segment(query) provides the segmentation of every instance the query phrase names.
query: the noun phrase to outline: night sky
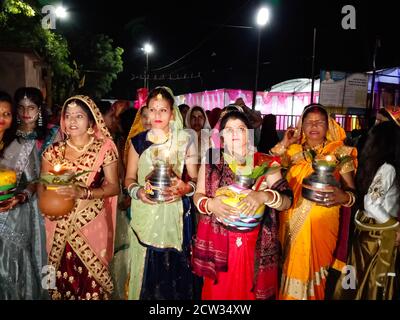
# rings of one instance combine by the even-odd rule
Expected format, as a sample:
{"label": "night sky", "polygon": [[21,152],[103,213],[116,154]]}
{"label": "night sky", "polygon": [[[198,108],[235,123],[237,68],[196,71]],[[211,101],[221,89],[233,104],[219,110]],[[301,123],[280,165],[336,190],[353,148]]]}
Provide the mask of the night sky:
{"label": "night sky", "polygon": [[[150,68],[156,76],[197,76],[200,72],[201,78],[176,80],[152,81],[150,86],[169,85],[176,94],[224,88],[253,90],[256,61],[257,31],[254,27],[255,14],[260,4],[267,4],[272,11],[272,20],[262,31],[260,62],[259,90],[264,90],[279,82],[294,78],[311,76],[313,28],[317,27],[316,54],[316,76],[320,68],[344,71],[363,71],[372,70],[372,61],[375,39],[379,37],[381,45],[378,51],[376,63],[378,68],[397,66],[400,62],[400,56],[396,50],[399,32],[397,12],[393,1],[326,1],[275,0],[267,1],[236,0],[224,1],[219,0],[177,1],[120,1],[64,0],[63,5],[69,9],[70,18],[61,25],[60,30],[72,41],[77,34],[104,33],[112,37],[117,45],[124,48],[124,70],[115,82],[110,97],[134,99],[136,89],[143,85],[143,80],[132,80],[132,75],[143,73],[146,58],[140,49],[147,40],[155,46],[155,52],[150,57]],[[341,9],[346,3],[356,7],[356,30],[342,30],[341,23],[343,16]],[[172,63],[184,56],[178,63]]]}

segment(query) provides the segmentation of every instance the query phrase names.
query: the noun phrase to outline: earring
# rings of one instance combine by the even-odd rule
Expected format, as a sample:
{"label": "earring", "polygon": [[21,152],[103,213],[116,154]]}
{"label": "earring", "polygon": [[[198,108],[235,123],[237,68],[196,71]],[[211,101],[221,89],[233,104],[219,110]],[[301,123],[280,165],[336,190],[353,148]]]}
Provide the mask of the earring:
{"label": "earring", "polygon": [[41,110],[39,112],[38,122],[38,126],[41,127],[43,126],[43,120]]}
{"label": "earring", "polygon": [[89,135],[93,135],[94,133],[94,131],[92,127],[89,127],[87,131],[87,132]]}
{"label": "earring", "polygon": [[21,121],[19,117],[17,117],[17,125],[20,125],[21,123]]}

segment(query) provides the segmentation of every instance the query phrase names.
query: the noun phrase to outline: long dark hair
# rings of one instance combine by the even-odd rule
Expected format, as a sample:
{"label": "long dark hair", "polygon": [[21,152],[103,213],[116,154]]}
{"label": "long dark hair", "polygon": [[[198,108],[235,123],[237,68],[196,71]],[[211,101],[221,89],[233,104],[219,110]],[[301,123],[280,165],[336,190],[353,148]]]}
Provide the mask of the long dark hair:
{"label": "long dark hair", "polygon": [[360,157],[359,166],[356,177],[356,188],[358,195],[358,202],[359,208],[363,209],[364,207],[363,203],[364,195],[367,194],[370,186],[378,169],[385,163],[392,165],[396,171],[396,183],[400,191],[400,128],[394,123],[390,121],[386,121],[373,127],[370,131]]}
{"label": "long dark hair", "polygon": [[[41,114],[42,120],[42,124],[40,127],[38,124],[38,119],[37,124],[34,130],[36,132],[38,141],[45,139],[47,131],[48,117],[47,110],[44,104],[44,99],[42,93],[38,88],[32,87],[21,87],[16,90],[14,97],[15,109],[17,110],[19,103],[25,96],[37,105]],[[17,113],[16,114],[18,117]]]}
{"label": "long dark hair", "polygon": [[2,102],[9,103],[11,108],[10,107],[12,114],[12,122],[10,128],[6,129],[6,130],[3,135],[2,141],[4,145],[3,144],[3,148],[0,151],[0,158],[2,158],[5,150],[11,143],[15,138],[16,127],[16,123],[15,119],[16,116],[15,111],[13,107],[13,102],[11,97],[8,93],[1,91],[0,92],[0,102]]}

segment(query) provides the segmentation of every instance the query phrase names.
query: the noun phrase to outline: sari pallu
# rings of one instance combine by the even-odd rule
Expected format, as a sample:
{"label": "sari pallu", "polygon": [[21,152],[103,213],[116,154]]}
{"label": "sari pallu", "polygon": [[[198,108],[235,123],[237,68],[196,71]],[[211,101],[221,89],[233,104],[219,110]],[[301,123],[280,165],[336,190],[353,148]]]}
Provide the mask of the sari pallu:
{"label": "sari pallu", "polygon": [[[329,268],[345,264],[336,258],[346,256],[347,246],[348,217],[350,212],[346,211],[344,217],[340,218],[340,206],[330,207],[323,207],[302,197],[302,180],[313,172],[312,165],[304,156],[302,145],[294,144],[289,147],[287,155],[292,164],[287,174],[287,179],[294,195],[294,205],[288,210],[281,213],[279,236],[283,253],[283,264],[279,299],[312,300],[323,300],[325,296],[325,287]],[[327,143],[320,152],[323,155],[343,153],[350,156],[354,159],[356,154],[356,149],[345,147],[341,141]],[[355,164],[351,161],[345,164],[340,168],[340,172],[348,172],[354,170]],[[335,172],[336,178],[339,179],[339,172]]]}
{"label": "sari pallu", "polygon": [[[57,221],[46,220],[47,242],[47,248],[49,256],[49,263],[56,269],[56,289],[51,290],[52,299],[108,299],[113,290],[113,286],[108,266],[113,256],[117,200],[117,196],[102,199],[84,200],[78,199],[72,211],[67,217]],[[89,148],[87,152],[73,161],[65,159],[63,165],[72,169],[77,173],[84,171],[90,171],[89,173],[79,176],[77,180],[87,186],[98,187],[101,183],[101,174],[102,166],[110,164],[117,161],[117,154],[114,143],[106,137],[104,140],[96,140]],[[46,150],[43,156],[45,161],[53,162],[62,158],[62,146],[66,142],[61,142],[53,145]]]}
{"label": "sari pallu", "polygon": [[[192,251],[192,267],[195,274],[206,277],[206,286],[203,292],[203,298],[212,299],[252,299],[263,300],[276,298],[278,290],[278,268],[279,248],[277,234],[276,211],[267,207],[261,226],[248,232],[238,232],[229,230],[216,220],[214,216],[201,215]],[[234,174],[229,167],[223,160],[220,150],[215,151],[209,150],[210,164],[206,164],[206,195],[213,198],[217,189],[234,183]],[[282,179],[274,184],[271,188],[291,197],[291,193],[286,180]],[[227,292],[228,288],[231,283],[239,285],[235,289],[241,288],[247,292]],[[234,274],[238,270],[246,270],[251,274]],[[220,160],[211,159],[211,155],[218,155]],[[237,262],[242,265],[229,266],[229,262],[233,263]],[[239,250],[241,246],[245,246],[245,250]],[[215,284],[214,288],[210,280]],[[219,284],[222,278],[223,283]]]}

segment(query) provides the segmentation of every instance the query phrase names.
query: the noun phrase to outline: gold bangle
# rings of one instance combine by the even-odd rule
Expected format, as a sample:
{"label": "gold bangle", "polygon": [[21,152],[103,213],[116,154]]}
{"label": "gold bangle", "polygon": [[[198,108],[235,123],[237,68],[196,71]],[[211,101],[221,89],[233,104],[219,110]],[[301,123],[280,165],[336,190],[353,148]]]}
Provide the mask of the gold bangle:
{"label": "gold bangle", "polygon": [[352,192],[348,191],[345,192],[349,195],[349,201],[346,203],[342,205],[345,207],[352,207],[354,204],[356,200],[354,194]]}

